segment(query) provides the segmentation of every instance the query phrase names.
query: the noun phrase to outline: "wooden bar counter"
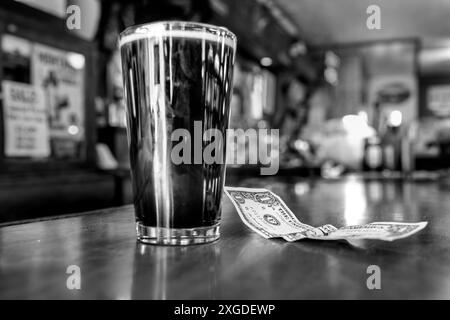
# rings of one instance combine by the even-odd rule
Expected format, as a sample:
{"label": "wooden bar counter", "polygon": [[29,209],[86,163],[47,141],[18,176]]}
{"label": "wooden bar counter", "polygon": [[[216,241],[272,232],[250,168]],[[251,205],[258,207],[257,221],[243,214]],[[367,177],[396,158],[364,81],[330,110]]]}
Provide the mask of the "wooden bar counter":
{"label": "wooden bar counter", "polygon": [[[136,243],[133,207],[128,206],[0,227],[0,299],[329,299],[394,299],[401,298],[450,299],[450,184],[444,181],[420,182],[407,182],[400,180],[365,180],[350,177],[334,181],[285,178],[245,179],[238,185],[248,187],[266,187],[279,195],[302,222],[317,226],[327,223],[340,226],[380,221],[429,221],[427,228],[412,237],[392,242],[373,241],[344,242],[325,242],[309,240],[289,243],[279,239],[267,240],[250,230],[242,223],[230,201],[224,195],[221,239],[215,243],[183,247],[152,246]],[[378,265],[381,271],[381,290],[369,290],[366,283],[369,276],[366,269],[371,265]],[[81,289],[67,289],[68,269],[72,265],[79,266],[81,274]]]}

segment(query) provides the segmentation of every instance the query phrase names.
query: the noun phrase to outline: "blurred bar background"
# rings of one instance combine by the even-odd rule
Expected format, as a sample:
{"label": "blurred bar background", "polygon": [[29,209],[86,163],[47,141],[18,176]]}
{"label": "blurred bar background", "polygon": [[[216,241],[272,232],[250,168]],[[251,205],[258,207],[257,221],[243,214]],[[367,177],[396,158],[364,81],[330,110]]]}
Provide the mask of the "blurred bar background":
{"label": "blurred bar background", "polygon": [[[65,214],[132,203],[121,71],[117,43],[118,34],[130,25],[162,20],[190,20],[225,26],[238,36],[238,51],[231,108],[231,128],[279,129],[280,165],[278,175],[300,177],[307,179],[336,179],[349,174],[357,174],[369,179],[446,179],[450,160],[450,25],[446,22],[450,13],[450,3],[445,0],[420,1],[416,0],[377,1],[381,9],[381,29],[369,30],[367,9],[373,1],[253,0],[172,0],[165,1],[25,0],[21,1],[3,0],[0,4],[0,190],[0,223],[8,224],[51,215]],[[260,165],[231,165],[227,170],[227,185],[237,185],[245,177],[259,177]],[[80,8],[81,20],[79,29],[70,27],[71,8]]]}

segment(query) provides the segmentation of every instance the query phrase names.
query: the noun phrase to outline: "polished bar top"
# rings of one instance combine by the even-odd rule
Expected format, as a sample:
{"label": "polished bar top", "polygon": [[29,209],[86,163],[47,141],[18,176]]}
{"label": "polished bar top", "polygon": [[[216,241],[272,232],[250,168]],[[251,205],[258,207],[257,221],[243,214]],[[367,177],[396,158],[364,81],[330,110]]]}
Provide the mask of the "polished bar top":
{"label": "polished bar top", "polygon": [[[410,238],[389,242],[371,240],[349,243],[344,241],[328,242],[308,240],[291,243],[279,239],[267,240],[247,228],[240,220],[230,201],[224,195],[221,239],[215,243],[185,247],[171,247],[144,245],[136,242],[135,236],[133,208],[128,206],[0,228],[0,299],[28,298],[85,299],[326,299],[334,298],[343,299],[450,298],[450,183],[443,181],[413,183],[400,181],[380,180],[366,181],[351,177],[335,181],[277,178],[247,179],[238,184],[247,187],[266,187],[279,195],[302,222],[317,226],[329,223],[340,226],[380,221],[429,221],[428,227]],[[70,265],[79,266],[81,274],[81,290],[69,290],[65,284],[69,276],[66,272]],[[381,271],[381,290],[369,290],[366,283],[369,276],[366,269],[371,265],[378,265]]]}

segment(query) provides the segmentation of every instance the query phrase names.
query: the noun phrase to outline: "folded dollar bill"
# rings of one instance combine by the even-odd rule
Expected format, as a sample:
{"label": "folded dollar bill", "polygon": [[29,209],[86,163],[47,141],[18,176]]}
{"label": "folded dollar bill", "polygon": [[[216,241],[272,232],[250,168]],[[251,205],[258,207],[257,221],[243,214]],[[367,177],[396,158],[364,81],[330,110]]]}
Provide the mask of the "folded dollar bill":
{"label": "folded dollar bill", "polygon": [[363,225],[356,225],[337,228],[329,224],[319,227],[314,227],[300,222],[297,218],[282,200],[282,199],[268,189],[245,188],[225,187],[225,192],[234,205],[242,221],[251,229],[265,238],[282,238],[288,241],[295,241],[306,238],[320,240],[342,240],[375,239],[387,241],[391,241],[407,237],[425,228],[427,222],[406,223],[404,222],[375,222]]}

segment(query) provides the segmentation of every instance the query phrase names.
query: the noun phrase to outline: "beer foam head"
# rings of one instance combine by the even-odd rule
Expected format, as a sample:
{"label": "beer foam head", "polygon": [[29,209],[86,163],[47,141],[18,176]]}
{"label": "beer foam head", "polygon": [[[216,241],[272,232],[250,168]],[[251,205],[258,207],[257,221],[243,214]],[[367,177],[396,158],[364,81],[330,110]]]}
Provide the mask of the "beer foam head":
{"label": "beer foam head", "polygon": [[130,27],[121,33],[119,37],[119,45],[120,47],[127,43],[143,39],[170,37],[176,37],[181,38],[206,40],[214,42],[222,43],[235,49],[236,47],[236,36],[226,28],[202,23],[175,21],[165,21],[139,25]]}

